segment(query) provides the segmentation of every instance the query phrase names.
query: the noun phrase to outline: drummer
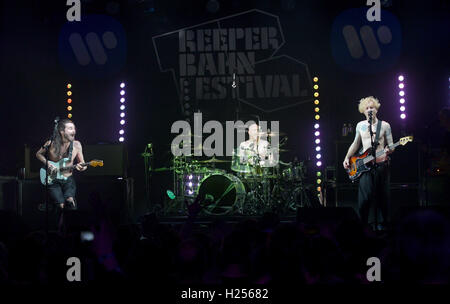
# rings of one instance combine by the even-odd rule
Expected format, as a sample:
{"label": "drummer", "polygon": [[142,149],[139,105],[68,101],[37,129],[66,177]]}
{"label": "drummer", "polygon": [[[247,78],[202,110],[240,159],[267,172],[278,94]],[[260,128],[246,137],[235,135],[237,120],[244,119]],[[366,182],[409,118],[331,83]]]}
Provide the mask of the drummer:
{"label": "drummer", "polygon": [[253,123],[248,127],[249,140],[242,142],[239,147],[238,152],[241,164],[247,164],[254,165],[257,160],[259,155],[259,161],[264,160],[269,151],[269,142],[266,140],[261,138],[260,134],[260,129],[257,123]]}

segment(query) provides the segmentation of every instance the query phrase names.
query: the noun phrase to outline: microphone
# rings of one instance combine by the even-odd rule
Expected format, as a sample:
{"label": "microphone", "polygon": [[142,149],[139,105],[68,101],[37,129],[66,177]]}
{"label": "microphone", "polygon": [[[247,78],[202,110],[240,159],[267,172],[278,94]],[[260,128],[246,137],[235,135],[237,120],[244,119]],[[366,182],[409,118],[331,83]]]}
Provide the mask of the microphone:
{"label": "microphone", "polygon": [[233,78],[232,87],[235,88],[236,88],[236,82],[235,77],[235,73],[233,73]]}
{"label": "microphone", "polygon": [[54,123],[57,124],[58,123],[60,119],[58,115],[54,120]]}

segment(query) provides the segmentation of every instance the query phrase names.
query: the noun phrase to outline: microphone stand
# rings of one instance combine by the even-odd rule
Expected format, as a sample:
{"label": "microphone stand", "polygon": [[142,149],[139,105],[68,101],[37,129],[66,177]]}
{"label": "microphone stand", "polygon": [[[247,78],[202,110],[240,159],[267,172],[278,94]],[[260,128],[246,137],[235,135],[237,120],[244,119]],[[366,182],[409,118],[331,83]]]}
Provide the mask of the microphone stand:
{"label": "microphone stand", "polygon": [[[377,169],[376,168],[377,166],[376,159],[376,150],[375,143],[373,137],[374,132],[373,134],[372,125],[373,117],[372,111],[369,111],[368,115],[369,117],[369,128],[371,144],[371,153],[374,158],[374,164],[373,168]],[[376,202],[375,205],[374,215],[375,219],[375,231],[378,227],[378,206]]]}

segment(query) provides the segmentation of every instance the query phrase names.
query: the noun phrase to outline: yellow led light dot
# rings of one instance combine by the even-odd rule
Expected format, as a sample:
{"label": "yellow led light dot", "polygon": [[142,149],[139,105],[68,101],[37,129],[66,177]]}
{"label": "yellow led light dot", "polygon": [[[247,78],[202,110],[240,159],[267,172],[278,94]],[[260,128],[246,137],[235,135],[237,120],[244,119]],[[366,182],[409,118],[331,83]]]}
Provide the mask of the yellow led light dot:
{"label": "yellow led light dot", "polygon": [[70,104],[72,103],[72,99],[68,98],[70,99],[67,99],[67,103]]}
{"label": "yellow led light dot", "polygon": [[314,82],[318,82],[318,77],[314,77],[313,80]]}
{"label": "yellow led light dot", "polygon": [[319,87],[316,83],[316,86],[315,84],[313,88],[316,90],[318,90]]}
{"label": "yellow led light dot", "polygon": [[72,114],[70,112],[68,115],[68,118],[72,118]]}
{"label": "yellow led light dot", "polygon": [[321,179],[317,179],[317,184],[321,184]]}
{"label": "yellow led light dot", "polygon": [[69,90],[67,93],[68,96],[71,96],[72,94],[71,90],[70,92]]}
{"label": "yellow led light dot", "polygon": [[319,115],[315,115],[315,119],[318,120],[320,119],[320,116]]}
{"label": "yellow led light dot", "polygon": [[315,109],[315,112],[319,112],[319,108],[317,106]]}
{"label": "yellow led light dot", "polygon": [[319,100],[316,99],[314,102],[317,106],[319,104]]}
{"label": "yellow led light dot", "polygon": [[69,111],[73,110],[72,109],[72,106],[68,106],[67,109]]}
{"label": "yellow led light dot", "polygon": [[318,91],[317,93],[316,91],[314,94],[314,97],[318,97],[319,95]]}

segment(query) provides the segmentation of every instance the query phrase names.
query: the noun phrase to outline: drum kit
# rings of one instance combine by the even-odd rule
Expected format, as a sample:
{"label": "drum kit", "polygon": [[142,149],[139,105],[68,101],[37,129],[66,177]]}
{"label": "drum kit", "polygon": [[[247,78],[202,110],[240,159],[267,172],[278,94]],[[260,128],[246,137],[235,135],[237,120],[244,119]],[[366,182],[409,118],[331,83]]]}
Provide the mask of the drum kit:
{"label": "drum kit", "polygon": [[[304,162],[293,161],[286,163],[279,160],[278,154],[289,151],[278,147],[278,149],[270,148],[262,155],[251,150],[234,149],[231,160],[224,160],[214,157],[204,160],[198,160],[199,157],[182,155],[173,157],[171,167],[154,169],[153,172],[168,171],[173,171],[173,186],[175,197],[183,202],[193,202],[197,196],[210,198],[202,206],[203,213],[210,215],[260,215],[268,211],[277,211],[281,212],[292,211],[309,203],[305,193],[306,169]],[[227,165],[229,171],[215,167]]]}

